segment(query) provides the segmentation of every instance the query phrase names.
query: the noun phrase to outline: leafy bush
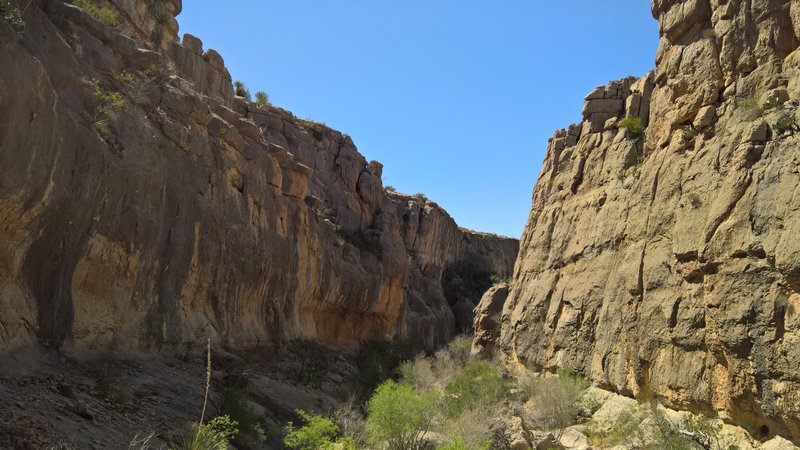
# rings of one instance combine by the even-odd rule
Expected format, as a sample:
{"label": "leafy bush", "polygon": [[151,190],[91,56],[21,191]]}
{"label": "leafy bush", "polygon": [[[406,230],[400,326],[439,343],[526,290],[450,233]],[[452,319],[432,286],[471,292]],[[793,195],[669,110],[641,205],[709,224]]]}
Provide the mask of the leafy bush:
{"label": "leafy bush", "polygon": [[72,3],[97,20],[109,27],[115,27],[119,22],[118,12],[112,7],[98,5],[91,0],[74,0]]}
{"label": "leafy bush", "polygon": [[[229,444],[238,433],[237,422],[233,420],[228,416],[218,416],[205,425],[195,425],[193,429],[176,438],[170,450],[227,450]],[[143,442],[147,443],[148,439]]]}
{"label": "leafy bush", "polygon": [[269,101],[268,96],[265,91],[258,91],[255,95],[255,102],[257,106],[263,107],[269,105]]}
{"label": "leafy bush", "polygon": [[422,393],[416,392],[411,385],[404,383],[399,383],[389,380],[378,387],[368,403],[368,410],[367,429],[371,440],[376,447],[385,443],[387,450],[404,450],[424,448],[425,442],[424,435],[429,429],[435,413],[435,406],[438,396],[437,392],[432,390]]}
{"label": "leafy bush", "polygon": [[624,129],[626,138],[634,140],[638,139],[643,136],[645,129],[640,118],[639,117],[627,116],[619,122],[619,128]]}
{"label": "leafy bush", "polygon": [[223,416],[218,416],[211,420],[208,424],[204,425],[211,433],[229,442],[235,438],[239,432],[238,425],[239,425],[237,421],[233,420],[227,415],[221,415]]}
{"label": "leafy bush", "polygon": [[388,185],[384,187],[385,190],[389,192],[396,192],[396,188],[395,187],[391,185]]}
{"label": "leafy bush", "polygon": [[472,361],[467,364],[461,372],[456,375],[444,390],[445,398],[445,413],[450,416],[456,416],[467,410],[486,408],[503,400],[507,394],[507,388],[506,383],[498,369],[486,361]]}
{"label": "leafy bush", "polygon": [[24,32],[26,25],[22,17],[22,13],[16,6],[12,4],[10,0],[0,0],[0,14],[4,19],[8,21],[14,31],[19,35],[20,35]]}
{"label": "leafy bush", "polygon": [[287,447],[297,450],[331,450],[335,449],[348,450],[357,450],[352,438],[346,437],[340,437],[339,427],[334,422],[327,418],[320,416],[310,414],[302,410],[296,410],[297,414],[307,423],[300,428],[295,428],[292,422],[287,425],[284,443]]}
{"label": "leafy bush", "polygon": [[95,101],[95,107],[91,119],[93,127],[104,137],[108,135],[108,120],[114,113],[124,107],[125,103],[124,97],[120,93],[104,90],[96,79],[92,81],[93,91],[93,97]]}
{"label": "leafy bush", "polygon": [[237,96],[242,97],[248,100],[252,98],[249,90],[246,86],[242,81],[237,80],[233,82],[234,90],[234,94]]}

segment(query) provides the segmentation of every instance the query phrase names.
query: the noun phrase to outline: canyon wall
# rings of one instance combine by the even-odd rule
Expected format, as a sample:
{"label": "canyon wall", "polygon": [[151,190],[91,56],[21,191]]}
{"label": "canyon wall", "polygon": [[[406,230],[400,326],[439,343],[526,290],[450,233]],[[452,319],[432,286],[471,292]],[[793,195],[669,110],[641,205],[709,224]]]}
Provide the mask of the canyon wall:
{"label": "canyon wall", "polygon": [[[651,9],[661,28],[655,70],[638,79],[628,78],[598,88],[586,97],[582,122],[555,133],[549,143],[544,164],[533,193],[533,203],[510,286],[499,286],[486,293],[477,312],[475,351],[498,352],[507,359],[537,370],[572,369],[617,392],[643,399],[656,398],[675,408],[715,414],[765,437],[777,433],[800,440],[800,142],[796,115],[800,98],[800,2],[784,0],[654,0]],[[646,129],[640,137],[635,127],[637,117]]]}
{"label": "canyon wall", "polygon": [[[215,343],[236,349],[276,344],[301,337],[336,347],[354,347],[365,340],[401,338],[430,349],[454,335],[456,325],[452,305],[475,302],[476,298],[445,298],[442,281],[451,270],[469,260],[472,271],[461,277],[509,276],[516,256],[518,241],[460,229],[445,211],[430,201],[383,191],[380,163],[366,161],[348,136],[270,105],[258,105],[236,95],[222,57],[188,34],[178,43],[176,15],[182,10],[180,0],[118,0],[94,3],[113,10],[117,23],[58,0],[34,0],[24,11],[25,30],[20,32],[0,18],[0,222],[0,350],[11,351],[33,345],[124,350],[157,350],[202,345],[209,336]],[[11,2],[21,9],[29,2]]]}

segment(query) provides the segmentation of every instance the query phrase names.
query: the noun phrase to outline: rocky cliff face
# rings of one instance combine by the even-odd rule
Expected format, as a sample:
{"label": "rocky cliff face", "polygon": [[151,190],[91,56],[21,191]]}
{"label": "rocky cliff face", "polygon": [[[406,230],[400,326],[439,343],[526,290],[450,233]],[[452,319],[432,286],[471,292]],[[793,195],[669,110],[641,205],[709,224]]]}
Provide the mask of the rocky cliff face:
{"label": "rocky cliff face", "polygon": [[[306,337],[331,346],[354,346],[365,340],[396,337],[409,338],[421,346],[432,347],[455,333],[453,305],[477,299],[446,298],[441,281],[451,268],[472,260],[474,276],[510,275],[518,241],[462,230],[437,204],[383,191],[380,162],[367,162],[348,136],[271,106],[258,106],[234,94],[230,76],[218,52],[203,49],[201,40],[188,35],[178,44],[176,15],[181,11],[180,0],[116,0],[94,4],[113,10],[117,24],[63,1],[34,1],[24,11],[25,30],[17,34],[8,21],[0,19],[0,113],[0,345],[0,350],[13,350],[39,342],[47,346],[150,350],[203,343],[207,335],[224,346],[244,348]],[[22,8],[29,2],[10,2]]]}
{"label": "rocky cliff face", "polygon": [[[638,398],[658,398],[673,407],[716,414],[764,436],[779,433],[800,439],[800,201],[800,137],[796,135],[800,66],[796,50],[800,41],[800,2],[783,0],[655,0],[651,6],[661,34],[655,70],[641,78],[620,80],[596,89],[586,99],[582,122],[553,135],[533,196],[533,204],[508,295],[502,287],[486,293],[478,312],[476,350],[491,351],[495,346],[506,358],[543,371],[564,366],[583,373],[607,388]],[[620,129],[620,118],[637,117],[647,129],[640,138],[633,128]]]}

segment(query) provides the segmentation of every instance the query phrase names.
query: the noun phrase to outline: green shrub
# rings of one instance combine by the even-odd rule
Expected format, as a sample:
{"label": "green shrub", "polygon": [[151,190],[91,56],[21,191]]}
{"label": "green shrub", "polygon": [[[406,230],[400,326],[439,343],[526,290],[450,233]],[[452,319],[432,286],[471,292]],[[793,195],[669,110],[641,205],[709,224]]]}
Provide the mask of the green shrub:
{"label": "green shrub", "polygon": [[417,193],[413,195],[413,197],[420,201],[423,204],[427,203],[429,200],[429,198],[423,193]]}
{"label": "green shrub", "polygon": [[619,122],[619,128],[624,129],[626,138],[634,140],[638,139],[643,136],[645,129],[640,118],[639,117],[627,116]]}
{"label": "green shrub", "polygon": [[233,441],[239,432],[238,425],[239,425],[237,421],[231,419],[231,416],[226,415],[216,417],[204,425],[210,432],[229,442]]}
{"label": "green shrub", "polygon": [[757,101],[755,96],[753,95],[740,100],[738,105],[744,110],[747,117],[752,120],[762,116],[764,112],[764,107]]}
{"label": "green shrub", "polygon": [[246,397],[246,392],[245,388],[230,387],[223,390],[223,401],[220,409],[223,415],[227,416],[238,424],[238,432],[230,441],[238,447],[246,449],[256,447],[266,440],[262,419],[258,416]]}
{"label": "green shrub", "polygon": [[391,185],[388,185],[383,188],[388,192],[396,192],[396,188],[395,187]]}
{"label": "green shrub", "polygon": [[264,107],[268,105],[269,105],[269,101],[268,96],[265,91],[258,91],[255,95],[255,102],[257,106]]}
{"label": "green shrub", "polygon": [[325,124],[308,119],[295,119],[296,124],[307,129],[317,141],[322,141],[324,137]]}
{"label": "green shrub", "polygon": [[0,0],[0,15],[7,21],[8,21],[14,31],[19,35],[20,35],[24,32],[26,25],[22,17],[22,12],[16,6],[12,4],[10,0]]}
{"label": "green shrub", "polygon": [[[229,444],[235,437],[238,433],[237,422],[233,420],[228,416],[218,416],[205,425],[200,425],[198,430],[197,425],[190,431],[178,437],[170,448],[172,450],[227,450]],[[142,442],[146,443],[150,440],[149,438]]]}
{"label": "green shrub", "polygon": [[507,388],[506,383],[498,369],[486,361],[472,361],[467,364],[461,372],[456,375],[444,390],[445,398],[445,413],[450,416],[456,416],[467,410],[486,408],[503,400],[507,394]]}
{"label": "green shrub", "polygon": [[339,436],[339,428],[334,422],[327,418],[320,416],[310,414],[302,410],[296,410],[297,414],[307,423],[305,425],[296,429],[291,421],[286,428],[286,436],[283,443],[288,447],[295,450],[331,450],[335,449],[348,450],[356,450],[356,446],[352,438]]}
{"label": "green shrub", "polygon": [[109,132],[108,125],[108,120],[119,110],[124,107],[125,103],[124,97],[120,93],[108,91],[102,88],[97,80],[92,80],[93,92],[93,97],[95,101],[95,107],[91,119],[93,128],[103,136],[107,136]]}
{"label": "green shrub", "polygon": [[242,97],[248,100],[251,100],[251,95],[249,90],[246,86],[242,81],[237,80],[233,82],[234,90],[234,94],[237,96]]}
{"label": "green shrub", "polygon": [[98,5],[91,0],[74,0],[72,3],[97,20],[109,27],[114,27],[118,25],[119,21],[119,17],[117,11],[112,7]]}
{"label": "green shrub", "polygon": [[778,119],[774,125],[773,129],[775,130],[776,134],[780,135],[790,131],[794,131],[797,127],[797,125],[794,114],[784,114]]}
{"label": "green shrub", "polygon": [[367,429],[371,440],[376,447],[385,444],[388,450],[399,450],[420,449],[424,444],[424,435],[429,429],[435,413],[435,406],[438,396],[437,392],[432,390],[427,392],[417,393],[411,385],[404,383],[399,383],[389,380],[378,387],[367,405],[368,410]]}
{"label": "green shrub", "polygon": [[170,13],[162,9],[158,9],[153,15],[153,19],[158,25],[163,26],[167,25],[173,17]]}

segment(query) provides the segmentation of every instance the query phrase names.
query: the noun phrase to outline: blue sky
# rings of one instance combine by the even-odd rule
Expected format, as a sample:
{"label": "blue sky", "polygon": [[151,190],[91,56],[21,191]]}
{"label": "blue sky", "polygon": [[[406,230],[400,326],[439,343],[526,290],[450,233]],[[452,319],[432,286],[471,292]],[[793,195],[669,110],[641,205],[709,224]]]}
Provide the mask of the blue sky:
{"label": "blue sky", "polygon": [[369,0],[227,0],[196,0],[185,2],[179,21],[181,30],[195,35],[222,54],[234,80],[243,80],[252,92],[265,90],[273,103],[301,117],[321,121],[352,136],[362,155],[384,163],[384,183],[406,193],[422,192],[446,209],[462,227],[519,237],[531,206],[531,194],[552,132],[579,120],[584,97],[596,86],[630,75],[640,76],[653,67],[658,37],[657,23],[651,17],[649,0],[580,0],[564,1],[518,0],[415,0],[393,1]]}

